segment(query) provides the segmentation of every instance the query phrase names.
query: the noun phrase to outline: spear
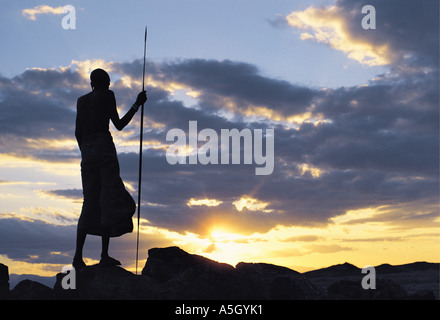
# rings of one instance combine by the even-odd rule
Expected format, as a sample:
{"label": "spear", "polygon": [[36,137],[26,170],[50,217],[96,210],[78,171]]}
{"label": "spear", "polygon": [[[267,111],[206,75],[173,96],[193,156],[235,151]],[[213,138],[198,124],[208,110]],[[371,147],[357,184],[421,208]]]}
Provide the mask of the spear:
{"label": "spear", "polygon": [[[139,241],[140,218],[141,198],[141,192],[142,170],[142,160],[143,138],[143,128],[144,108],[144,104],[142,104],[141,111],[140,135],[140,140],[139,163],[139,169],[138,192],[138,202],[137,225],[137,234],[136,257],[136,274],[137,276],[138,266]],[[142,91],[146,90],[145,89],[145,77],[146,55],[147,31],[147,25],[145,28],[144,47],[143,74],[142,87]]]}

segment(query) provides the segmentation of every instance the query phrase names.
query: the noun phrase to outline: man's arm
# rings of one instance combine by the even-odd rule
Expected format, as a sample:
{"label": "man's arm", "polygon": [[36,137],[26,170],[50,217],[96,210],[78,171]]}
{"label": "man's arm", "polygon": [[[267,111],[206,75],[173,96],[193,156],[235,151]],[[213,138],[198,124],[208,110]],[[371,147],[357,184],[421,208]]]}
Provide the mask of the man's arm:
{"label": "man's arm", "polygon": [[116,107],[116,101],[113,94],[112,99],[112,104],[110,114],[110,118],[112,121],[114,125],[119,131],[123,130],[125,127],[132,119],[134,115],[138,110],[139,106],[145,103],[147,99],[145,90],[144,92],[139,93],[139,94],[136,101],[127,113],[120,120]]}

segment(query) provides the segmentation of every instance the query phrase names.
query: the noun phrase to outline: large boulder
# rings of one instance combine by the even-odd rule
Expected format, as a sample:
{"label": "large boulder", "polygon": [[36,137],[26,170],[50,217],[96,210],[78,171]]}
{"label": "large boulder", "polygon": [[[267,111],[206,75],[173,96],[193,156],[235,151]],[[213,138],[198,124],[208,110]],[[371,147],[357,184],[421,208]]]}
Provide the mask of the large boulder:
{"label": "large boulder", "polygon": [[149,257],[141,274],[154,278],[162,283],[158,299],[223,299],[316,299],[321,295],[306,278],[299,273],[290,269],[273,265],[261,263],[239,263],[236,268],[224,263],[216,262],[198,255],[190,254],[177,247],[157,248],[149,250]]}
{"label": "large boulder", "polygon": [[242,287],[247,289],[243,293],[242,299],[257,299],[290,300],[295,299],[299,300],[308,299],[317,299],[321,297],[321,292],[313,285],[301,274],[293,270],[284,267],[263,263],[245,263],[241,262],[236,266],[237,274]]}
{"label": "large boulder", "polygon": [[9,274],[8,267],[5,265],[0,263],[0,300],[3,300],[8,298],[9,296]]}
{"label": "large boulder", "polygon": [[179,248],[174,246],[175,247],[161,248],[153,248],[148,251],[148,258],[142,271],[142,275],[149,276],[163,283],[179,275],[187,270],[198,266],[217,265],[222,265],[226,267],[232,267],[226,264],[220,264],[207,258],[194,254],[190,254]]}
{"label": "large boulder", "polygon": [[333,299],[354,300],[404,300],[409,298],[407,292],[399,285],[388,279],[378,279],[376,289],[369,289],[367,290],[363,289],[359,282],[347,280],[340,280],[328,287],[328,293]]}
{"label": "large boulder", "polygon": [[54,299],[53,290],[50,288],[38,282],[27,279],[18,283],[10,293],[10,298],[16,300],[50,300]]}
{"label": "large boulder", "polygon": [[239,288],[234,267],[223,263],[219,263],[198,255],[190,254],[177,247],[162,248],[149,249],[149,256],[141,275],[150,277],[162,283],[158,299],[236,299]]}
{"label": "large boulder", "polygon": [[156,295],[157,282],[149,277],[137,276],[130,272],[120,267],[102,267],[98,265],[94,265],[75,272],[75,289],[64,289],[62,285],[63,278],[67,276],[67,273],[59,273],[54,288],[55,295],[57,299],[71,299],[94,300],[123,300],[146,299],[154,299]]}

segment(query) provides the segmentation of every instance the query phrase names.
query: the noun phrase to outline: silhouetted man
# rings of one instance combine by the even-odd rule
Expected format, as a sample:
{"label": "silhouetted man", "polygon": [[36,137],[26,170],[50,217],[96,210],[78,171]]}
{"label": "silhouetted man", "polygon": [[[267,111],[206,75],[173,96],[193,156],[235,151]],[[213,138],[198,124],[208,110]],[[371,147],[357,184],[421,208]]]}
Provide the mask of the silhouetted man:
{"label": "silhouetted man", "polygon": [[109,256],[108,252],[110,237],[118,237],[133,230],[132,217],[136,209],[136,205],[131,195],[127,192],[121,179],[118,160],[115,147],[109,129],[110,119],[118,130],[122,130],[131,120],[138,109],[147,99],[145,90],[139,94],[136,101],[124,117],[120,119],[117,111],[114,93],[109,89],[110,83],[110,76],[103,69],[96,69],[90,75],[92,91],[77,100],[77,114],[75,135],[82,155],[81,172],[84,198],[82,210],[78,222],[77,233],[76,250],[72,265],[77,269],[85,267],[82,253],[87,234],[102,236],[102,249],[100,265],[107,266],[121,265],[119,261]]}

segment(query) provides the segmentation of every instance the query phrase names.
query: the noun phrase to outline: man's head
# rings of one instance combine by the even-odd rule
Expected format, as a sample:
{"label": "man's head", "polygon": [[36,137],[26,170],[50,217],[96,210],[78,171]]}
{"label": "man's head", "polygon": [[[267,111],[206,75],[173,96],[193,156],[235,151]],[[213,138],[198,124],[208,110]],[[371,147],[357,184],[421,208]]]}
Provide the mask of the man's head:
{"label": "man's head", "polygon": [[104,89],[108,89],[110,85],[110,78],[108,74],[105,70],[101,69],[96,69],[94,70],[93,70],[90,76],[91,84],[92,88],[100,90]]}

